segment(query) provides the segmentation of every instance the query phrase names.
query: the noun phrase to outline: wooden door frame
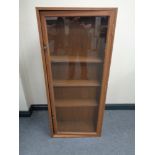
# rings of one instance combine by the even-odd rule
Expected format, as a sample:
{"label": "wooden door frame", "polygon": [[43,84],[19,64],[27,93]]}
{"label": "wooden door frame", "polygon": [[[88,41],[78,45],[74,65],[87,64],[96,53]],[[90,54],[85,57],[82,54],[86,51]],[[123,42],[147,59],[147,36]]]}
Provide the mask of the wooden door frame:
{"label": "wooden door frame", "polygon": [[[47,98],[48,102],[48,109],[51,134],[52,137],[81,137],[96,136],[100,136],[102,127],[104,108],[105,110],[105,104],[107,88],[109,75],[111,60],[112,53],[115,28],[117,13],[117,8],[71,8],[51,7],[36,7],[36,13],[37,17],[40,42],[42,57],[44,73],[46,89]],[[48,58],[48,54],[47,49],[44,48],[44,46],[47,42],[47,37],[46,30],[42,24],[45,24],[43,18],[46,16],[61,16],[63,15],[68,16],[109,16],[108,31],[107,35],[104,60],[102,73],[102,80],[99,104],[98,110],[99,108],[98,114],[97,127],[96,132],[89,133],[85,132],[81,132],[81,133],[77,132],[71,133],[73,132],[63,133],[57,133],[56,117],[52,117],[56,114],[54,104],[54,100],[53,91],[50,86],[49,81],[52,83],[53,82],[51,78],[52,74],[50,70],[49,69],[49,65],[47,60]]]}

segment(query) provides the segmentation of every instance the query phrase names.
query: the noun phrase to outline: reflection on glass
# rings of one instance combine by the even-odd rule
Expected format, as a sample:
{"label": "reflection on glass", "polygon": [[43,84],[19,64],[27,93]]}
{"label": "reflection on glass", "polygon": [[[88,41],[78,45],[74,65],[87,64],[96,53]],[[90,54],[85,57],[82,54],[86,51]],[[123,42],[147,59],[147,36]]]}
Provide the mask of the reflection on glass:
{"label": "reflection on glass", "polygon": [[[53,79],[56,80],[93,80],[100,81],[101,75],[102,74],[101,70],[100,65],[92,63],[70,63],[70,62],[68,63],[53,63],[52,65]],[[85,66],[81,66],[82,64],[86,65]],[[84,67],[84,69],[81,70],[81,68],[82,68]],[[87,72],[85,71],[86,69],[87,71]]]}
{"label": "reflection on glass", "polygon": [[73,56],[77,57],[83,56],[81,57],[92,56],[102,56],[103,50],[105,43],[106,33],[107,31],[108,17],[48,17],[47,20],[48,37],[49,41],[50,51],[51,54],[57,56]]}
{"label": "reflection on glass", "polygon": [[48,38],[49,42],[50,52],[54,59],[55,58],[60,59],[64,59],[68,60],[68,75],[68,79],[74,79],[76,71],[76,67],[77,65],[69,61],[76,60],[76,62],[80,64],[81,69],[80,70],[81,79],[83,79],[87,80],[88,78],[87,74],[88,70],[87,63],[83,61],[81,63],[81,60],[94,60],[94,61],[98,59],[103,60],[105,44],[106,42],[106,37],[108,21],[108,16],[103,16],[105,17],[47,17],[46,21],[47,21]]}
{"label": "reflection on glass", "polygon": [[47,30],[48,36],[48,40],[51,59],[51,66],[54,84],[54,96],[56,108],[56,117],[58,126],[58,131],[69,132],[69,131],[74,132],[82,131],[87,132],[95,132],[97,123],[98,109],[102,70],[103,63],[104,57],[104,52],[106,41],[107,30],[108,24],[108,19],[107,15],[102,17],[46,17]]}

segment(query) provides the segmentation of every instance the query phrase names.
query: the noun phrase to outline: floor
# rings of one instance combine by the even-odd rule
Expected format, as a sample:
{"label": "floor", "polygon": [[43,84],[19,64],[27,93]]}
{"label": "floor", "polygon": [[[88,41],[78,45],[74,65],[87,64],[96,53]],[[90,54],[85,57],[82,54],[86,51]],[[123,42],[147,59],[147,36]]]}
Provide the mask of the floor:
{"label": "floor", "polygon": [[134,155],[135,149],[135,110],[106,110],[105,112],[103,132],[102,137],[94,138],[52,138],[49,136],[48,119],[48,115],[47,111],[37,111],[33,112],[32,116],[27,118],[20,118],[20,155]]}

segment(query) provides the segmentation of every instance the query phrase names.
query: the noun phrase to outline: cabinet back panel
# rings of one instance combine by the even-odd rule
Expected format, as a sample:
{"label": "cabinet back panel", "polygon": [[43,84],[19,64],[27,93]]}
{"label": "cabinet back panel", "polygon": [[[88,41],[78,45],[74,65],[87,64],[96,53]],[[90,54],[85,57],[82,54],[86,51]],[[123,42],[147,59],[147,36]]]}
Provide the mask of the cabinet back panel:
{"label": "cabinet back panel", "polygon": [[57,99],[97,99],[98,101],[99,97],[99,93],[100,87],[55,87],[54,90],[55,101]]}
{"label": "cabinet back panel", "polygon": [[58,125],[58,131],[68,132],[70,131],[75,132],[79,132],[84,131],[82,132],[87,132],[89,131],[94,132],[96,131],[97,117],[97,106],[95,107],[68,107],[70,108],[62,107],[56,108],[57,114],[56,113]]}
{"label": "cabinet back panel", "polygon": [[99,81],[99,78],[101,78],[101,67],[97,64],[80,63],[54,63],[53,65],[52,63],[53,79],[56,80],[54,79],[59,80],[82,80],[80,79],[85,80],[95,80]]}

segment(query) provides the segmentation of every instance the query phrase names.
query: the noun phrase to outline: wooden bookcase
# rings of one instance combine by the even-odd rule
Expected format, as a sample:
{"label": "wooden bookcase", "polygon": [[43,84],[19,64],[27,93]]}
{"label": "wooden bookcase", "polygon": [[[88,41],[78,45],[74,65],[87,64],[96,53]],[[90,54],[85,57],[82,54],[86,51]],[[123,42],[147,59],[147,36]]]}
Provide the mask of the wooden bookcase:
{"label": "wooden bookcase", "polygon": [[40,40],[46,87],[48,102],[48,108],[50,124],[51,134],[52,137],[77,137],[100,136],[101,133],[105,102],[110,66],[114,34],[117,12],[117,8],[45,8],[40,8],[36,7]]}

